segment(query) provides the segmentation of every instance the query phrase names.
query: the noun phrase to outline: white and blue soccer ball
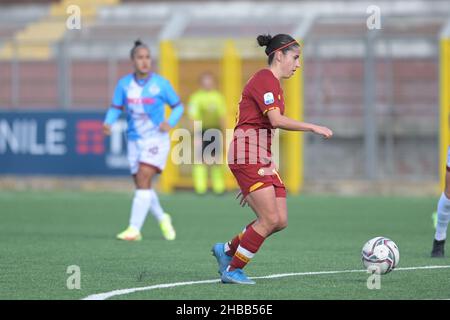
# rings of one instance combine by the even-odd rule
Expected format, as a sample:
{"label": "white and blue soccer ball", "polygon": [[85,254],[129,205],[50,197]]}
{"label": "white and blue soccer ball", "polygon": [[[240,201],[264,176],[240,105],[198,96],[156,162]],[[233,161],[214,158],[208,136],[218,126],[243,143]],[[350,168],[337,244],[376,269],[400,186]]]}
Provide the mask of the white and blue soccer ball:
{"label": "white and blue soccer ball", "polygon": [[365,268],[369,270],[378,274],[386,274],[392,271],[398,265],[400,257],[398,246],[389,238],[379,236],[369,240],[365,244],[362,249],[362,261]]}

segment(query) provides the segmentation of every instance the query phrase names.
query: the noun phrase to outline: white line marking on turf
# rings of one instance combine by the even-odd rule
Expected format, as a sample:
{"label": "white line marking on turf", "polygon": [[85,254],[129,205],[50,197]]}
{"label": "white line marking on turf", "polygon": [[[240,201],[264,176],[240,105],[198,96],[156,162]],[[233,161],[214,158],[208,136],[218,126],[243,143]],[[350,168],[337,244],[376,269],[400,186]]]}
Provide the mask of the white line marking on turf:
{"label": "white line marking on turf", "polygon": [[183,286],[196,284],[211,283],[220,282],[220,279],[216,279],[212,280],[192,281],[172,283],[156,285],[144,287],[125,289],[116,290],[104,293],[90,295],[82,300],[104,300],[114,296],[123,295],[136,292],[165,288],[170,288],[179,286]]}
{"label": "white line marking on turf", "polygon": [[[220,282],[220,279],[214,279],[210,280],[191,281],[171,283],[155,285],[145,287],[141,287],[124,289],[114,290],[109,292],[94,294],[87,296],[81,300],[104,300],[116,296],[128,294],[141,291],[147,291],[157,289],[178,287],[179,286],[185,286],[197,284],[215,283]],[[251,279],[269,279],[286,277],[293,276],[299,276],[318,275],[331,274],[352,273],[356,273],[367,272],[367,270],[362,270],[360,269],[358,270],[325,271],[312,272],[290,273],[276,274],[265,276],[251,277]],[[430,266],[414,267],[396,268],[393,272],[402,271],[418,270],[431,269],[445,269],[450,268],[450,265],[443,265],[441,266]]]}

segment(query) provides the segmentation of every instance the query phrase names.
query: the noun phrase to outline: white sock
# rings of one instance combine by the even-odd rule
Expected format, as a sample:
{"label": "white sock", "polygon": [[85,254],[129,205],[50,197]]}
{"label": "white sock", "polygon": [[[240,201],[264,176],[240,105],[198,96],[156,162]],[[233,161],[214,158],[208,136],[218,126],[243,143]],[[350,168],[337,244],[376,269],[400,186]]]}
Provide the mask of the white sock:
{"label": "white sock", "polygon": [[446,239],[446,236],[447,228],[450,218],[450,199],[448,199],[445,195],[443,192],[439,200],[437,210],[437,224],[436,228],[435,239],[439,241],[442,240]]}
{"label": "white sock", "polygon": [[143,225],[150,207],[152,199],[152,190],[146,189],[136,189],[135,194],[132,205],[130,221],[130,226],[134,227],[140,231]]}
{"label": "white sock", "polygon": [[151,195],[151,199],[150,210],[152,214],[158,222],[161,222],[164,217],[164,212],[160,204],[159,199],[156,193],[153,189],[150,189]]}

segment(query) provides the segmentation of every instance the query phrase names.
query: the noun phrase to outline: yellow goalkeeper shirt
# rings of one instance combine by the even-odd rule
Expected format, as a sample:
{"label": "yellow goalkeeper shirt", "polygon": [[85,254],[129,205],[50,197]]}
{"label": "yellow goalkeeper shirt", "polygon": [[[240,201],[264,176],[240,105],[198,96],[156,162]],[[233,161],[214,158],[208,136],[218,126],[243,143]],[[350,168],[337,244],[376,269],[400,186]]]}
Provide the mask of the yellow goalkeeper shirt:
{"label": "yellow goalkeeper shirt", "polygon": [[197,121],[202,121],[202,126],[203,130],[213,128],[221,128],[221,119],[225,116],[226,112],[226,108],[225,101],[223,95],[219,91],[215,90],[205,91],[207,90],[200,89],[191,95],[189,102],[189,108],[188,113],[191,119]]}

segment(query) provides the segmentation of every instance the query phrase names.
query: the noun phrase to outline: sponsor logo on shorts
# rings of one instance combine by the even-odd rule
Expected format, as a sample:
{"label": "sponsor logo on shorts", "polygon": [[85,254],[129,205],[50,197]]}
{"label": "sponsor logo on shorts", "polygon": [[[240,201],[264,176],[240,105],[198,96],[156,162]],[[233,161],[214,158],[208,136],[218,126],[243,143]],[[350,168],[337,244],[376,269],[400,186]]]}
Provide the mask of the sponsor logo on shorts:
{"label": "sponsor logo on shorts", "polygon": [[150,148],[149,147],[148,151],[150,154],[155,155],[158,153],[158,146],[154,146]]}

